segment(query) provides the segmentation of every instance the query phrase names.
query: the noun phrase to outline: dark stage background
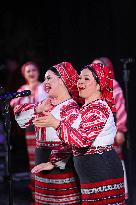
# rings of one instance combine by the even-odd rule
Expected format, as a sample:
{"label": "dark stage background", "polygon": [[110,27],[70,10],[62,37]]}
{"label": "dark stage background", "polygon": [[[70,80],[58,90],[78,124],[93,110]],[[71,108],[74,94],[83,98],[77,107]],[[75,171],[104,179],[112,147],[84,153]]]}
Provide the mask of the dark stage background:
{"label": "dark stage background", "polygon": [[[59,0],[47,0],[45,1],[41,1],[28,5],[28,2],[20,1],[17,3],[4,2],[5,6],[0,8],[0,84],[5,87],[7,91],[16,91],[23,82],[20,73],[20,68],[22,64],[28,60],[33,60],[40,64],[41,70],[41,82],[44,78],[44,74],[47,68],[57,63],[64,61],[70,61],[78,70],[83,66],[91,62],[95,57],[106,56],[111,59],[115,68],[116,77],[123,89],[125,94],[123,75],[123,64],[119,61],[122,58],[136,57],[136,32],[134,32],[136,12],[132,1],[130,0],[125,1],[121,0],[86,0],[82,1],[78,0],[73,1]],[[125,148],[124,150],[127,156],[126,163],[130,162],[132,174],[131,180],[131,188],[136,186],[135,172],[136,170],[136,162],[135,158],[136,152],[136,121],[135,123],[136,109],[135,103],[136,97],[136,82],[135,78],[136,74],[136,63],[128,64],[129,76],[129,81],[128,85],[129,105],[128,109],[129,115],[129,131],[128,135],[129,139],[129,149]],[[13,121],[11,139],[13,163],[12,166],[13,172],[19,172],[28,170],[27,163],[25,143],[23,133]],[[16,65],[16,69],[8,72],[7,68],[10,60]],[[14,162],[16,159],[18,163],[17,163],[16,167]],[[128,153],[130,154],[128,159]]]}

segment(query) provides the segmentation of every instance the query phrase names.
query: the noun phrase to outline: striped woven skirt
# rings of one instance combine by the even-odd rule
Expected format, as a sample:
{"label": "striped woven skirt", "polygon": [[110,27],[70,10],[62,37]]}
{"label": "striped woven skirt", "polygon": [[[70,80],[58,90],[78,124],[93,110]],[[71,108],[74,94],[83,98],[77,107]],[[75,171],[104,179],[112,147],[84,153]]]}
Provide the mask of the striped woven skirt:
{"label": "striped woven skirt", "polygon": [[61,173],[52,174],[54,173],[48,174],[40,173],[36,174],[35,179],[35,205],[47,204],[50,205],[66,205],[77,204],[81,204],[81,198],[80,194],[79,185],[75,176],[74,172],[63,172]]}
{"label": "striped woven skirt", "polygon": [[[35,131],[33,126],[28,126],[30,127],[26,128],[26,132],[25,132],[27,151],[28,155],[29,167],[30,170],[28,171],[32,171],[31,170],[35,165],[35,150],[36,142]],[[32,192],[34,196],[34,191],[35,187],[34,183],[35,183],[34,175],[30,172],[30,179],[29,188]]]}
{"label": "striped woven skirt", "polygon": [[33,126],[28,126],[30,127],[26,128],[26,134],[25,132],[26,136],[26,141],[28,156],[29,161],[29,165],[30,171],[35,165],[35,150],[36,142],[35,131]]}
{"label": "striped woven skirt", "polygon": [[[75,172],[73,164],[73,160],[71,158],[67,164],[65,168],[65,170],[60,169],[56,167],[53,170],[49,171],[43,171],[35,175],[35,205],[47,204],[50,205],[66,205],[77,204],[81,204],[81,193],[80,189],[79,182],[77,175]],[[49,161],[49,158],[52,148],[48,148],[43,147],[45,148],[36,148],[36,164],[38,164]]]}
{"label": "striped woven skirt", "polygon": [[102,154],[92,154],[74,157],[74,162],[76,170],[80,180],[81,191],[82,195],[82,205],[89,205],[87,204],[96,205],[124,205],[125,203],[124,179],[124,175],[122,166],[121,162],[116,153],[114,149],[110,151],[106,151]]}

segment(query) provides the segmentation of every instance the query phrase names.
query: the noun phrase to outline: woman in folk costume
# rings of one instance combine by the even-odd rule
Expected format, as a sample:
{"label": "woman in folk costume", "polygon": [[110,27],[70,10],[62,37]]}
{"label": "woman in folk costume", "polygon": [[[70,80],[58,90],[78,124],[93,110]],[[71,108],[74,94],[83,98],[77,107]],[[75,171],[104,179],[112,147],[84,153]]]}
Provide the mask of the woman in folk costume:
{"label": "woman in folk costume", "polygon": [[[116,127],[114,121],[113,112],[115,112],[115,107],[113,97],[113,83],[112,74],[107,67],[101,64],[90,64],[92,65],[85,66],[81,73],[79,77],[78,84],[79,95],[85,99],[85,103],[79,111],[76,119],[72,125],[67,121],[63,120],[59,120],[55,118],[48,111],[44,118],[35,119],[34,124],[37,126],[41,127],[46,125],[46,127],[51,126],[57,130],[58,135],[62,141],[72,146],[73,150],[75,168],[79,177],[80,181],[81,190],[82,196],[82,204],[86,205],[90,204],[95,205],[107,205],[111,204],[118,205],[125,205],[124,176],[122,167],[121,162],[113,148],[114,139],[116,134]],[[44,165],[44,169],[47,169],[46,165]]]}
{"label": "woman in folk costume", "polygon": [[[21,69],[22,75],[25,79],[26,80],[26,84],[21,86],[18,90],[18,92],[20,92],[24,90],[29,90],[31,91],[31,95],[26,97],[20,97],[12,100],[10,104],[13,108],[17,105],[21,105],[27,103],[36,103],[40,102],[45,99],[46,99],[48,95],[45,91],[42,83],[38,81],[39,75],[39,66],[35,63],[30,61],[24,64]],[[34,125],[27,127],[25,131],[26,143],[28,154],[29,166],[30,170],[34,167],[35,163],[35,136]],[[32,191],[34,191],[33,179],[31,179],[31,184],[30,182],[29,186]],[[32,175],[31,177],[33,178]],[[15,83],[14,81],[13,83]]]}
{"label": "woman in folk costume", "polygon": [[[72,158],[72,154],[71,146],[62,143],[57,135],[56,130],[50,127],[46,128],[45,127],[39,128],[35,126],[36,134],[36,167],[31,171],[35,174],[35,204],[61,205],[76,204],[81,204],[81,201],[79,183],[73,164]],[[78,105],[71,97],[77,100],[78,96],[77,84],[78,76],[76,71],[71,64],[67,62],[63,62],[48,69],[45,75],[45,89],[48,93],[49,97],[51,97],[51,105],[48,99],[39,104],[38,106],[34,104],[27,104],[23,106],[17,106],[15,109],[16,120],[21,127],[25,127],[32,123],[34,118],[38,119],[39,116],[44,116],[47,112],[42,112],[48,108],[53,116],[60,120],[68,121],[72,124],[75,119],[74,116],[78,109]],[[40,172],[44,164],[49,161],[48,165],[49,169],[55,165],[53,170],[51,170]],[[35,172],[35,168],[38,170]]]}
{"label": "woman in folk costume", "polygon": [[101,57],[99,58],[94,60],[93,63],[101,63],[108,67],[113,73],[113,96],[115,101],[116,113],[116,123],[117,131],[114,144],[114,148],[118,155],[121,160],[123,167],[124,172],[124,176],[125,194],[125,199],[129,198],[128,197],[128,194],[127,179],[125,166],[124,161],[124,157],[122,147],[125,140],[125,134],[127,131],[126,123],[127,121],[127,114],[125,106],[125,100],[124,96],[123,91],[119,84],[115,79],[114,70],[113,65],[110,59],[106,57]]}

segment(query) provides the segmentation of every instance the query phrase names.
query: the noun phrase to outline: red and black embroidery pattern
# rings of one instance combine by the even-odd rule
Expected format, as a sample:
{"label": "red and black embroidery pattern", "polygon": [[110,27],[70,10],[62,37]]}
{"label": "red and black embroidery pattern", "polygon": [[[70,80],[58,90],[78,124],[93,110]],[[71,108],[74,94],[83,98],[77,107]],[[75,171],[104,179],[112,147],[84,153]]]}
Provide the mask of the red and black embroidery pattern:
{"label": "red and black embroidery pattern", "polygon": [[81,184],[82,201],[84,205],[88,205],[89,203],[93,205],[105,205],[109,204],[125,205],[124,198],[124,182],[123,178],[118,178],[116,179],[111,179],[99,182],[93,183],[89,183]]}

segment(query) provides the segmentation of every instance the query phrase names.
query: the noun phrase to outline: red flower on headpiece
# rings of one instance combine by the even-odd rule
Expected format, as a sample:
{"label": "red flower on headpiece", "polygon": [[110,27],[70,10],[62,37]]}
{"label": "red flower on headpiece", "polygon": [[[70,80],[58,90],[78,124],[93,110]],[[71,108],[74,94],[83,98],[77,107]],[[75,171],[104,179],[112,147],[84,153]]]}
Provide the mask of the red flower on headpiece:
{"label": "red flower on headpiece", "polygon": [[112,112],[116,112],[115,104],[113,96],[113,73],[109,68],[102,64],[98,63],[99,64],[90,64],[89,66],[94,69],[98,77],[100,85],[101,93],[101,99],[105,100],[108,104],[112,111]]}

